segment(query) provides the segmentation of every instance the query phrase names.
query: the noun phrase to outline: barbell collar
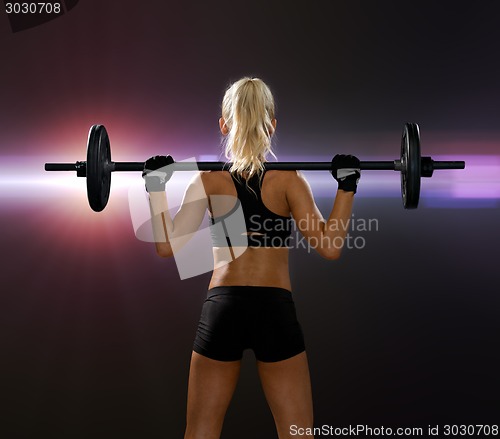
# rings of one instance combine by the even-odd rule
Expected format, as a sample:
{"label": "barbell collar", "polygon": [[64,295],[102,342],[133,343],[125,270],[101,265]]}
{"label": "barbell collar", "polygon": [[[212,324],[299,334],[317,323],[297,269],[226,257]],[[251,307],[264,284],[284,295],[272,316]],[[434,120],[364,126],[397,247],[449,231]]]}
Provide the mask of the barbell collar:
{"label": "barbell collar", "polygon": [[75,164],[75,168],[77,175],[77,177],[86,177],[87,175],[86,162],[84,161],[77,161]]}

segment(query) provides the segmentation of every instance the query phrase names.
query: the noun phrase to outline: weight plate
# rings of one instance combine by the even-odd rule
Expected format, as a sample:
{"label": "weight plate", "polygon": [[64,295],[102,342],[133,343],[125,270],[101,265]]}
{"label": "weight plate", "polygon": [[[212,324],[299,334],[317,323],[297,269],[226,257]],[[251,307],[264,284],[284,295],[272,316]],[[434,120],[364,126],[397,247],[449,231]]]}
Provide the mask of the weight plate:
{"label": "weight plate", "polygon": [[404,209],[414,209],[418,207],[420,191],[421,169],[420,137],[418,124],[413,123],[406,123],[403,130],[401,145],[401,186]]}
{"label": "weight plate", "polygon": [[106,207],[109,197],[111,181],[111,171],[110,167],[111,159],[110,144],[107,132],[103,125],[93,125],[90,130],[88,139],[86,168],[87,178],[87,192],[89,204],[92,209],[97,212],[101,211]]}

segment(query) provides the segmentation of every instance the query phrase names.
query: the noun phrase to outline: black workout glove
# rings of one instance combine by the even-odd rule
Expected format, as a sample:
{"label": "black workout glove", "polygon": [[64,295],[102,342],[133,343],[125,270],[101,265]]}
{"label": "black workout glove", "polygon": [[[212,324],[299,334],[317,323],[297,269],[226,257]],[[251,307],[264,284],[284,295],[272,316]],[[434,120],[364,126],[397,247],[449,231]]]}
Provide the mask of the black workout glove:
{"label": "black workout glove", "polygon": [[360,177],[360,162],[358,158],[352,155],[337,154],[332,160],[332,169],[331,171],[332,175],[338,183],[338,188],[344,191],[352,192],[356,193],[357,187]]}
{"label": "black workout glove", "polygon": [[157,155],[148,159],[145,163],[142,175],[144,179],[147,192],[158,192],[165,191],[166,182],[170,179],[173,173],[173,166],[168,166],[175,163],[173,159],[170,155],[166,156],[161,156]]}

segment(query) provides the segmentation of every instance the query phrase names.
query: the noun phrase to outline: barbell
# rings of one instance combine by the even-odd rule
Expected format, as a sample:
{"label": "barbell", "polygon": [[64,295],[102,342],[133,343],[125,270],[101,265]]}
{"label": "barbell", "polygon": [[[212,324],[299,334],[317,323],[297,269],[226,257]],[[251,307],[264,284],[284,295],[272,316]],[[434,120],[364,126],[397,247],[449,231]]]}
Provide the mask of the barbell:
{"label": "barbell", "polygon": [[[125,171],[143,171],[144,162],[112,162],[110,144],[108,133],[103,125],[94,125],[90,128],[87,145],[87,160],[74,163],[45,163],[45,171],[76,171],[78,177],[86,177],[88,202],[93,211],[100,212],[105,208],[109,199],[111,182],[111,173]],[[401,190],[404,209],[417,209],[420,195],[421,177],[432,177],[434,170],[447,169],[465,169],[465,161],[435,161],[430,157],[422,157],[420,149],[420,137],[419,126],[414,123],[405,123],[402,134],[400,159],[391,161],[360,161],[360,170],[391,170],[401,172]],[[266,170],[285,170],[330,171],[332,167],[330,162],[265,162],[264,166]],[[218,171],[227,170],[231,167],[231,163],[225,162],[176,162],[172,165],[175,171]]]}

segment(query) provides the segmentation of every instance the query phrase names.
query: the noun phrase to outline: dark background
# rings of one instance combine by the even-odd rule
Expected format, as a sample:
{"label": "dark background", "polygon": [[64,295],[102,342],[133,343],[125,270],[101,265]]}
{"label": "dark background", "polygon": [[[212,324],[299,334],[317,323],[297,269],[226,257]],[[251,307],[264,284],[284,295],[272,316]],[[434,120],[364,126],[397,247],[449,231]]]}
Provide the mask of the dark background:
{"label": "dark background", "polygon": [[[7,438],[138,438],[183,437],[189,354],[210,274],[180,281],[174,261],[156,258],[152,246],[134,238],[124,187],[139,174],[114,177],[110,204],[100,215],[87,208],[84,181],[69,174],[43,173],[43,162],[83,160],[88,126],[102,122],[109,130],[115,160],[142,161],[154,154],[170,152],[177,159],[220,154],[217,121],[225,86],[245,75],[262,77],[272,88],[278,105],[277,155],[281,160],[329,158],[336,152],[350,152],[363,158],[394,159],[399,155],[399,138],[404,121],[420,123],[424,154],[467,161],[466,171],[443,171],[423,182],[421,205],[417,211],[402,210],[397,175],[363,173],[354,210],[355,218],[377,218],[379,230],[354,233],[365,238],[365,248],[345,251],[339,262],[326,261],[302,248],[291,251],[291,269],[295,300],[306,337],[313,386],[316,425],[415,426],[500,423],[499,213],[500,185],[500,61],[498,56],[500,7],[498,2],[334,1],[286,2],[268,1],[164,2],[82,0],[70,11],[42,25],[14,32],[5,13],[0,16],[0,189],[2,269],[0,304],[0,435]],[[222,438],[275,438],[273,421],[257,379],[253,353],[247,352],[241,378],[226,420]],[[330,176],[310,176],[320,209],[327,216],[335,186]]]}

